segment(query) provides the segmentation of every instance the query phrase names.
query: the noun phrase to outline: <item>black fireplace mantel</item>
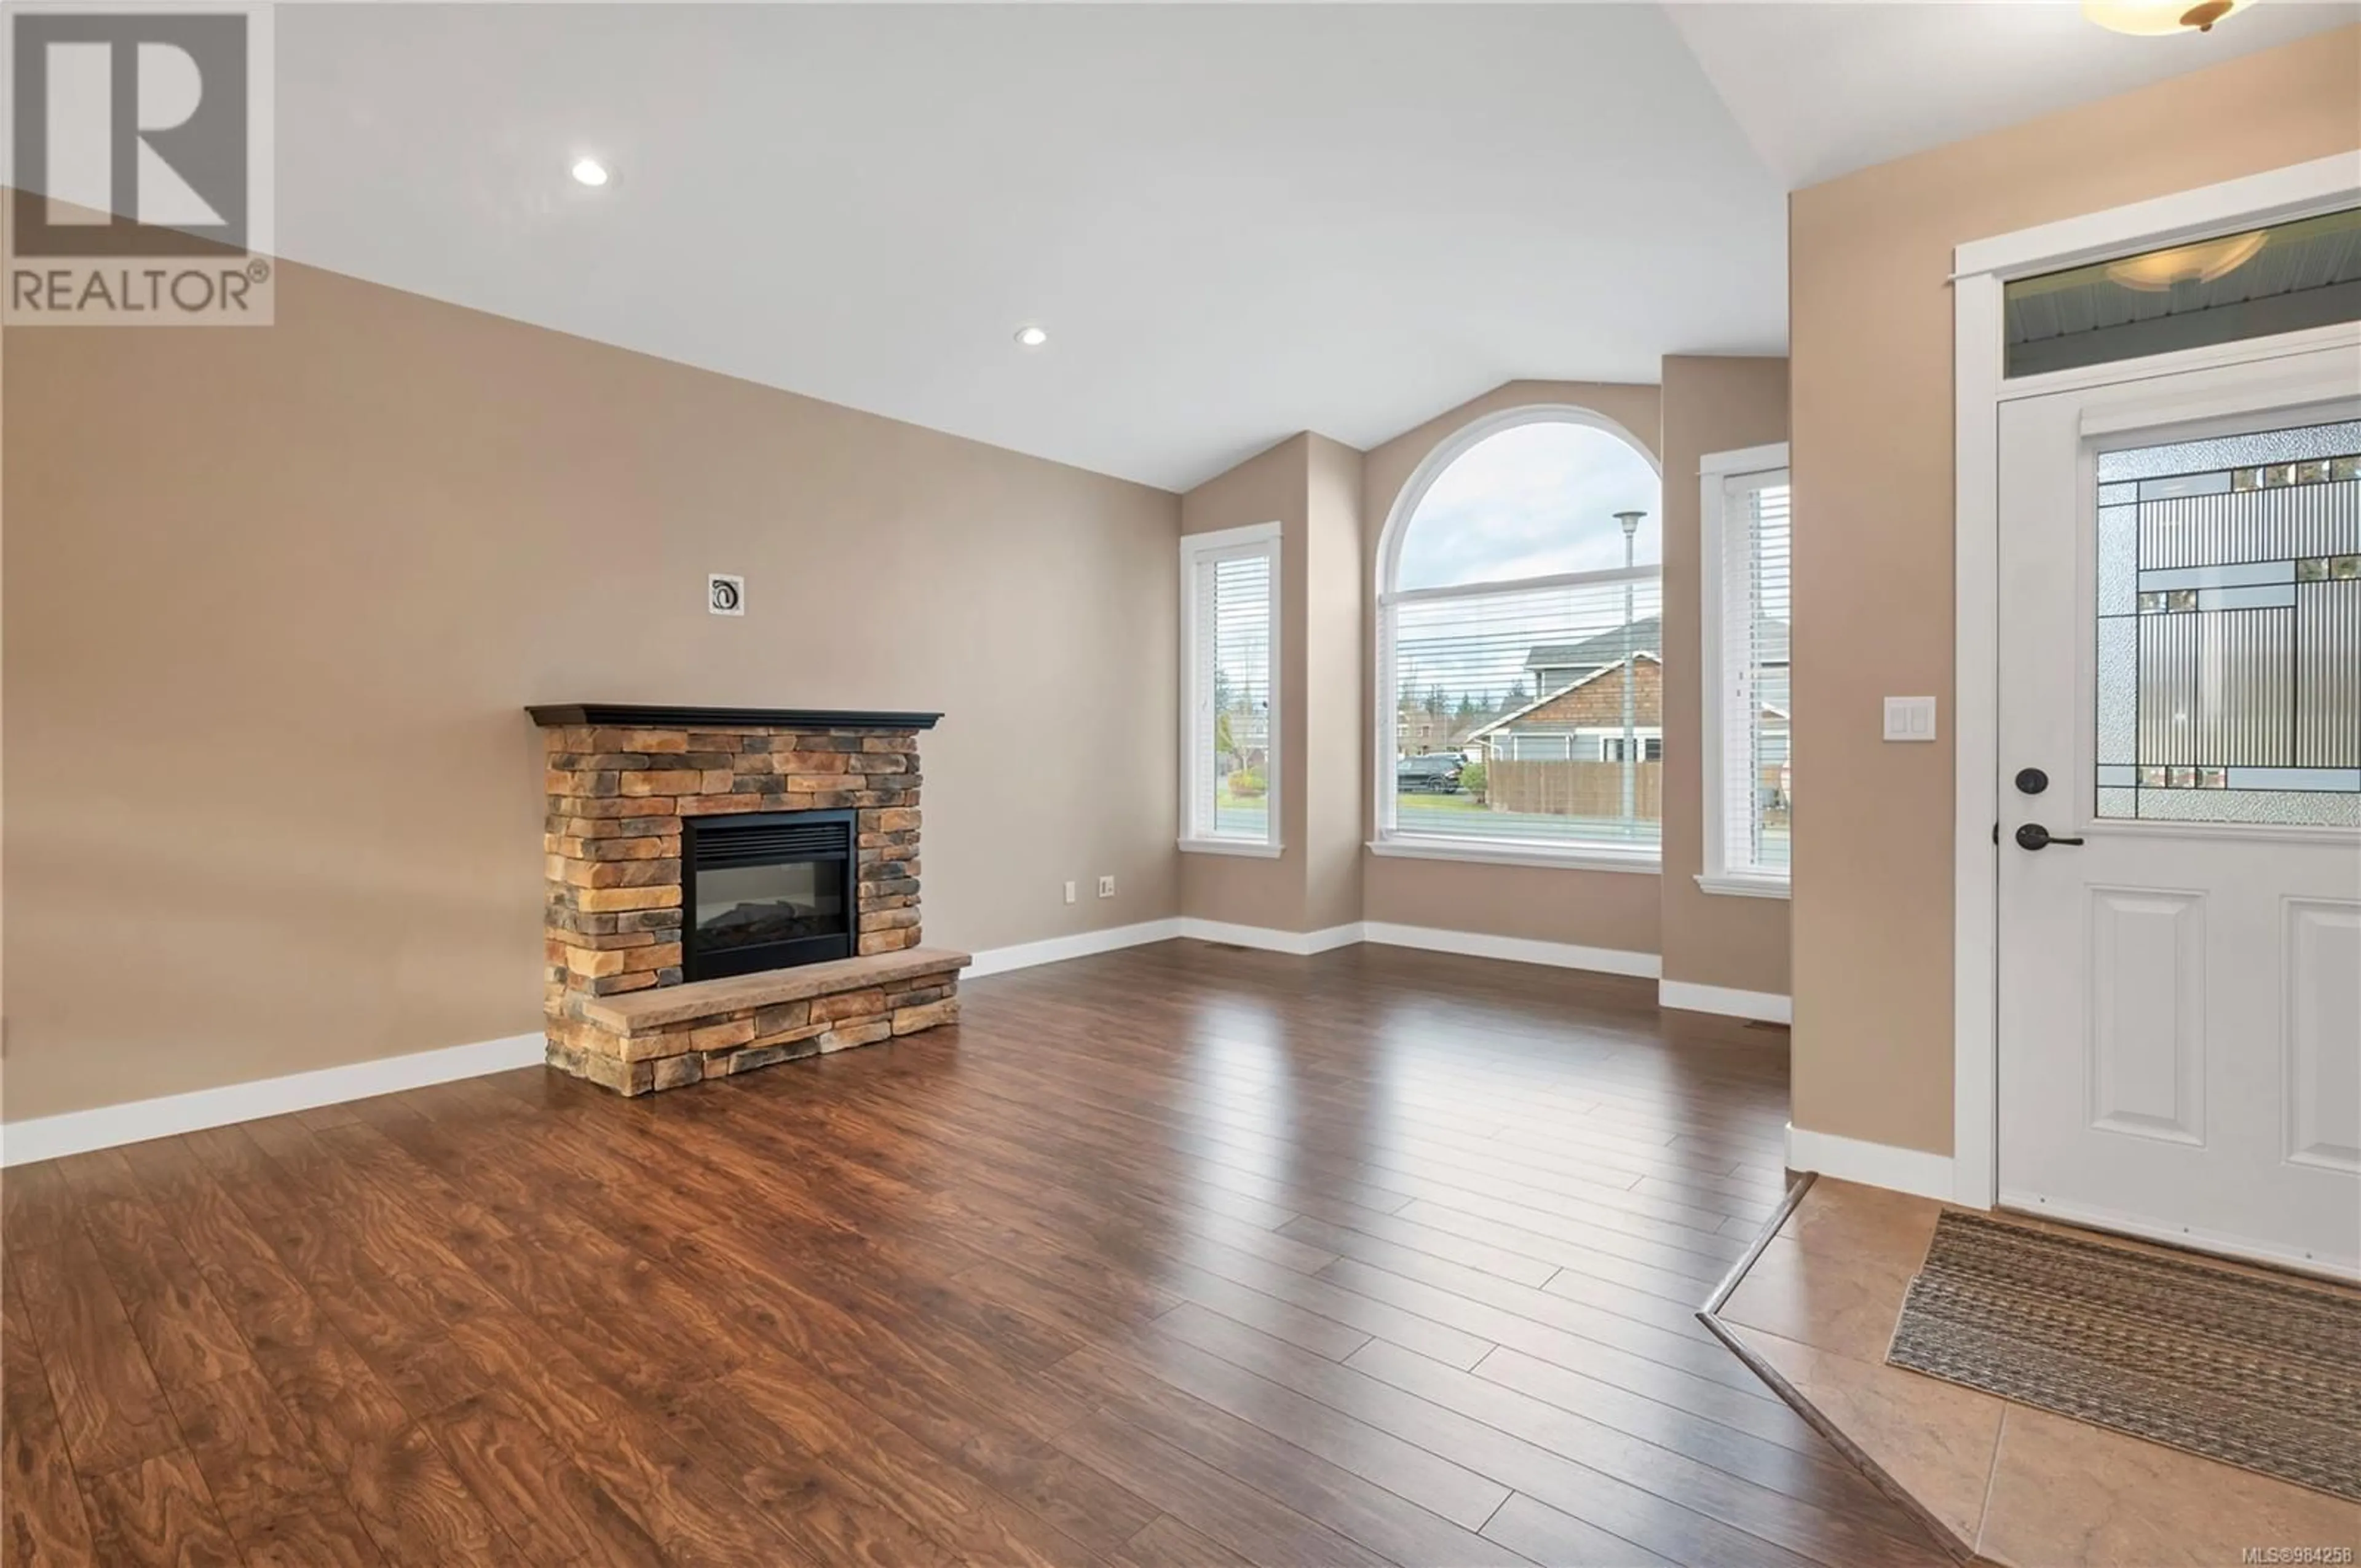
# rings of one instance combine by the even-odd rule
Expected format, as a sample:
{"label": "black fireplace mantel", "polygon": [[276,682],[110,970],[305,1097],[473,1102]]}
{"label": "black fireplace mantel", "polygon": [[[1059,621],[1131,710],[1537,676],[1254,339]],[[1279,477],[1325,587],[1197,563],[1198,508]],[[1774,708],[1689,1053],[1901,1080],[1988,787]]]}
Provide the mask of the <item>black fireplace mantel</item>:
{"label": "black fireplace mantel", "polygon": [[942,717],[940,713],[867,710],[786,709],[619,704],[574,703],[528,706],[527,711],[538,726],[688,729],[755,727],[819,730],[840,729],[918,730],[932,729]]}

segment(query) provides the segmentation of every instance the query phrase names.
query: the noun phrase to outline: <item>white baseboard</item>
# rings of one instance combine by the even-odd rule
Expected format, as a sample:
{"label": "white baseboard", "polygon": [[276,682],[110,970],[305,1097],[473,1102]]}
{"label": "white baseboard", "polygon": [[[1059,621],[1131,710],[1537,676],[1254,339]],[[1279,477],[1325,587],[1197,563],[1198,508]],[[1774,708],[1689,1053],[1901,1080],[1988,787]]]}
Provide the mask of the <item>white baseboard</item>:
{"label": "white baseboard", "polygon": [[[533,1034],[410,1054],[244,1083],[0,1124],[0,1167],[19,1165],[539,1064],[544,1060],[544,1036]],[[979,977],[1186,937],[1297,956],[1309,956],[1363,942],[1646,978],[1658,975],[1657,955],[1376,922],[1347,924],[1305,934],[1180,916],[978,951],[965,974]],[[1843,1178],[1949,1199],[1949,1158],[1789,1129],[1789,1165]],[[1660,1005],[1735,1012],[1734,1007],[1707,1006],[1693,992],[1779,1003],[1784,1022],[1785,998],[1668,982],[1660,987]]]}
{"label": "white baseboard", "polygon": [[1660,959],[1653,954],[1376,922],[1349,923],[1306,933],[1186,916],[976,952],[968,974],[974,977],[1180,938],[1305,958],[1364,942],[1643,978],[1657,977]]}
{"label": "white baseboard", "polygon": [[1651,979],[1659,976],[1661,961],[1657,954],[1367,921],[1362,927],[1362,939],[1369,943]]}
{"label": "white baseboard", "polygon": [[1737,990],[1692,982],[1664,980],[1659,982],[1659,1006],[1785,1025],[1792,1023],[1792,1003],[1789,995]]}
{"label": "white baseboard", "polygon": [[1306,934],[1307,950],[1310,954],[1321,953],[1349,946],[1360,945],[1367,940],[1363,923],[1356,923]]}
{"label": "white baseboard", "polygon": [[[544,1037],[534,1034],[411,1054],[196,1091],[0,1124],[0,1168],[48,1159],[542,1063],[544,1059]],[[965,973],[974,978],[1183,938],[1308,957],[1364,942],[1647,978],[1658,975],[1657,955],[1382,923],[1351,923],[1312,932],[1293,932],[1188,917],[1166,918],[978,951]],[[1707,992],[1714,988],[1666,986],[1660,1004],[1731,1011],[1693,1000],[1673,1001],[1670,992]],[[1719,995],[1781,1003],[1786,1000],[1731,991]]]}
{"label": "white baseboard", "polygon": [[1359,943],[1364,939],[1363,927],[1358,922],[1310,932],[1295,932],[1182,916],[1179,935],[1191,939],[1226,944],[1295,956],[1311,956]]}
{"label": "white baseboard", "polygon": [[1797,1128],[1790,1123],[1786,1129],[1786,1163],[1790,1168],[1945,1201],[1955,1198],[1951,1157],[1894,1146],[1887,1146]]}
{"label": "white baseboard", "polygon": [[1182,922],[1175,916],[1167,918],[977,951],[964,975],[974,978],[1176,938],[1182,934]]}
{"label": "white baseboard", "polygon": [[972,978],[1182,938],[1299,956],[1309,956],[1360,942],[1363,931],[1357,923],[1304,933],[1181,916],[976,952],[966,974]]}
{"label": "white baseboard", "polygon": [[1644,978],[1656,977],[1660,959],[1653,954],[1382,923],[1349,923],[1310,932],[1300,932],[1188,916],[1182,916],[976,952],[966,974],[972,978],[1180,938],[1300,957],[1312,956],[1365,942]]}
{"label": "white baseboard", "polygon": [[302,1072],[281,1077],[0,1124],[0,1166],[15,1166],[539,1064],[546,1058],[544,1036],[537,1033]]}

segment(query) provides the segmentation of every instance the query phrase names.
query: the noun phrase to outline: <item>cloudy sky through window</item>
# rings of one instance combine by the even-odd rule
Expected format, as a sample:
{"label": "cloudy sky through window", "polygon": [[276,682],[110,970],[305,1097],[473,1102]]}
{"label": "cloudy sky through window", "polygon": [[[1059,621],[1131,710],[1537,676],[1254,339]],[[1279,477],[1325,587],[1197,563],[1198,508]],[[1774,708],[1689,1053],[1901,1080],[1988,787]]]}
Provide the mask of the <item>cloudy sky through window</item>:
{"label": "cloudy sky through window", "polygon": [[1481,440],[1445,468],[1422,497],[1407,528],[1395,586],[1402,589],[1465,585],[1619,567],[1623,564],[1623,539],[1612,514],[1624,509],[1644,510],[1636,541],[1638,564],[1661,562],[1661,485],[1653,466],[1631,446],[1610,433],[1589,426],[1551,421],[1517,426]]}

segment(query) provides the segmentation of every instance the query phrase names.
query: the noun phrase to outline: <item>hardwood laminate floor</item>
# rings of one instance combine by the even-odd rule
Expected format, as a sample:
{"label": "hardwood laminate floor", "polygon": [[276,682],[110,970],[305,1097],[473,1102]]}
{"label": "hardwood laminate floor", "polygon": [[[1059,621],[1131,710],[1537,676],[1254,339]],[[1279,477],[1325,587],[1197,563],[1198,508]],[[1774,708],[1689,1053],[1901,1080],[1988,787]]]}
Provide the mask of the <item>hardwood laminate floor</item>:
{"label": "hardwood laminate floor", "polygon": [[1919,1565],[1949,1560],[1708,1333],[1692,1314],[1778,1201],[1787,1063],[1783,1032],[1655,1009],[1650,982],[1366,946],[1305,960],[1180,941],[971,982],[959,1026],[632,1102],[535,1069],[9,1170],[5,1175],[0,1561],[14,1564],[1072,1564],[1133,1568],[1421,1568],[1485,1564]]}

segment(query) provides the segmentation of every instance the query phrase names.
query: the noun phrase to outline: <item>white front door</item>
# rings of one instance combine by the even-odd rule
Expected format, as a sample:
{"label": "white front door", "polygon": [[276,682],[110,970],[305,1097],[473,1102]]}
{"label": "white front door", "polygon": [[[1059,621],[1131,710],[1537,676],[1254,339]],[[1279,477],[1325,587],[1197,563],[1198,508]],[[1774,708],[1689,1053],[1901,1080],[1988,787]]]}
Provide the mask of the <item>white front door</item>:
{"label": "white front door", "polygon": [[2004,402],[2000,411],[1998,1187],[2004,1206],[2312,1270],[2361,1274],[2361,352],[2340,348],[2147,376]]}

